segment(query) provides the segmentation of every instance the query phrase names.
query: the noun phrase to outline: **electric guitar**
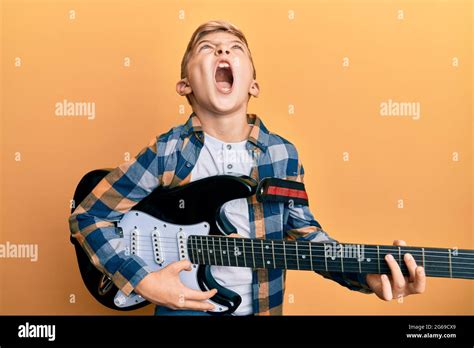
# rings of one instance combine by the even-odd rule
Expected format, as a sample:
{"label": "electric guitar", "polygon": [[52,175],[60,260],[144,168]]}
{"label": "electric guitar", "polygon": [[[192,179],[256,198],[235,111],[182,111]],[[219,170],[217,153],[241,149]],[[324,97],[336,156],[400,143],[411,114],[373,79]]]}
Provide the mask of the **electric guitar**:
{"label": "electric guitar", "polygon": [[[235,228],[226,217],[221,208],[228,201],[261,193],[262,184],[246,176],[223,175],[205,178],[176,188],[158,188],[122,217],[117,226],[121,232],[121,249],[125,254],[140,256],[155,272],[173,262],[188,259],[193,264],[191,272],[180,272],[181,281],[189,288],[206,291],[215,287],[219,292],[209,300],[215,307],[214,314],[233,313],[242,301],[238,294],[220,285],[212,276],[212,265],[235,267],[275,268],[295,270],[345,272],[369,274],[389,274],[390,270],[383,257],[390,253],[395,257],[404,275],[410,274],[402,258],[405,253],[412,254],[417,264],[424,266],[427,277],[474,279],[474,250],[467,250],[425,247],[322,243],[313,243],[305,241],[271,240],[240,238],[226,238],[228,234],[236,232]],[[107,276],[95,268],[82,248],[72,236],[82,278],[90,293],[103,305],[118,310],[133,310],[150,303],[134,292],[128,297],[118,289]],[[80,203],[109,171],[104,169],[90,172],[83,177],[74,193],[74,201]]]}

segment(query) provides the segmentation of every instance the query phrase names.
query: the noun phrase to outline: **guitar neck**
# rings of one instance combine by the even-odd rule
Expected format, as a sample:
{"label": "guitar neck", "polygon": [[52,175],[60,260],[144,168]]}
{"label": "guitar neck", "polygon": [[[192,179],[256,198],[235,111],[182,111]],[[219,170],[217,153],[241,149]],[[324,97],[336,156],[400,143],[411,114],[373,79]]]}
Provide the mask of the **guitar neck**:
{"label": "guitar neck", "polygon": [[410,275],[403,259],[404,254],[409,253],[413,256],[417,264],[424,267],[426,276],[433,277],[474,279],[474,251],[463,249],[429,248],[405,246],[369,245],[341,243],[314,243],[307,241],[293,241],[238,238],[229,238],[221,236],[201,236],[193,235],[188,238],[187,248],[190,261],[195,264],[272,269],[307,270],[329,272],[389,274],[390,271],[384,255],[391,254],[400,266],[403,275]]}

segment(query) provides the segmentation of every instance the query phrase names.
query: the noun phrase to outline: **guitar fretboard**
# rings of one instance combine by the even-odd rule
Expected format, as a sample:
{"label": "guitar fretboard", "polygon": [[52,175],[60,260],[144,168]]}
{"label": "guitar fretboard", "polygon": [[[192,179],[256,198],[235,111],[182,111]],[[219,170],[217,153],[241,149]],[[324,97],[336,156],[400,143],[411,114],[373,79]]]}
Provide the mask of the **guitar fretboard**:
{"label": "guitar fretboard", "polygon": [[417,264],[424,267],[426,275],[430,277],[436,277],[474,279],[474,251],[462,249],[426,248],[422,247],[350,244],[346,243],[314,243],[307,241],[292,241],[237,238],[229,238],[221,236],[201,236],[193,235],[188,238],[187,248],[190,261],[195,264],[214,265],[221,266],[278,269],[357,273],[389,274],[390,270],[385,260],[385,255],[391,254],[400,266],[404,275],[410,275],[403,259],[404,254],[409,253],[413,256]]}

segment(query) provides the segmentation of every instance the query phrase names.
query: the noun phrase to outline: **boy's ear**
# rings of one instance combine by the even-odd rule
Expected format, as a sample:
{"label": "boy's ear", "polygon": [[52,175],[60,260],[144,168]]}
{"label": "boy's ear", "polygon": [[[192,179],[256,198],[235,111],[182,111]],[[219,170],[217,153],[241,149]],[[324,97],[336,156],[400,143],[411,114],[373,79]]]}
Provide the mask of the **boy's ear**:
{"label": "boy's ear", "polygon": [[187,78],[184,78],[179,81],[178,81],[176,85],[176,89],[177,93],[181,96],[185,96],[191,93],[192,93],[192,89]]}
{"label": "boy's ear", "polygon": [[253,80],[250,87],[249,92],[249,94],[256,98],[258,97],[260,89],[259,86],[258,82],[255,80]]}

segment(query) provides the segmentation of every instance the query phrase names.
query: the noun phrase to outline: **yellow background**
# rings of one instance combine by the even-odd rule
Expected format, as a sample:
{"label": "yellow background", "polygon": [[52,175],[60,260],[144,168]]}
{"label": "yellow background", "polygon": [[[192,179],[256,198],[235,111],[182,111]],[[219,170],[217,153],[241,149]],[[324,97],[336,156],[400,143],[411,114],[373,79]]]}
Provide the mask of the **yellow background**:
{"label": "yellow background", "polygon": [[[153,137],[186,120],[191,111],[185,100],[175,93],[181,58],[191,34],[198,25],[210,19],[227,19],[244,30],[254,57],[262,95],[249,103],[249,111],[258,114],[269,128],[296,144],[304,163],[312,211],[325,230],[342,242],[391,244],[394,239],[405,239],[410,245],[473,248],[472,179],[472,1],[82,1],[1,1],[2,37],[1,48],[2,113],[1,130],[1,226],[0,243],[39,244],[39,262],[22,259],[0,259],[0,314],[120,314],[99,305],[87,292],[80,277],[68,230],[69,201],[81,176],[91,169],[118,166],[129,152],[133,157]],[[425,295],[385,303],[374,297],[353,292],[311,273],[291,271],[288,276],[285,303],[285,314],[473,314],[473,281],[430,278]],[[55,116],[55,104],[64,100],[96,102],[96,118]],[[421,118],[380,116],[380,103],[389,100],[421,103]],[[151,306],[132,314],[152,314]],[[130,57],[131,67],[124,67],[124,57]],[[343,57],[349,58],[349,67],[343,67]],[[452,161],[453,152],[459,153],[459,161]],[[343,161],[343,152],[349,153],[350,161]],[[399,198],[404,200],[404,208],[397,208]],[[179,105],[186,105],[184,114],[179,113]],[[21,58],[21,66],[15,67],[15,58]],[[289,105],[294,105],[294,114],[288,113]],[[289,19],[289,11],[294,11],[294,19]],[[75,11],[75,19],[70,19],[71,10]],[[14,160],[18,151],[22,161]]]}

